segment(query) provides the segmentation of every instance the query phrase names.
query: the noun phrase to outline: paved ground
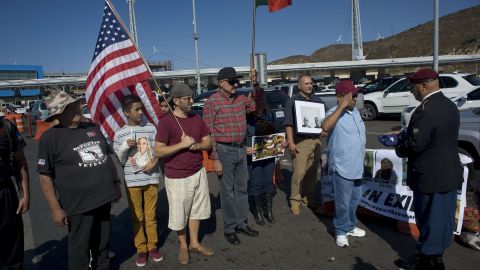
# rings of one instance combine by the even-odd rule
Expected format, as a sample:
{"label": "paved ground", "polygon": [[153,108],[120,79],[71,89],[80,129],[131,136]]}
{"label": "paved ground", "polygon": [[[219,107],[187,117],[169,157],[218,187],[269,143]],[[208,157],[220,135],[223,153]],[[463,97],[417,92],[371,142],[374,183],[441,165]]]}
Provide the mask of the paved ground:
{"label": "paved ground", "polygon": [[[209,175],[210,190],[212,202],[212,217],[201,224],[201,237],[204,244],[214,248],[216,255],[210,258],[205,258],[192,254],[190,265],[182,266],[177,262],[177,250],[176,235],[166,228],[168,213],[166,194],[163,185],[159,194],[158,211],[158,229],[161,249],[165,254],[165,260],[159,263],[149,262],[144,269],[308,269],[352,269],[359,270],[388,269],[399,269],[398,265],[401,260],[410,258],[415,252],[415,240],[409,236],[399,233],[393,221],[386,219],[373,219],[369,217],[360,216],[360,227],[366,229],[367,236],[360,239],[350,239],[350,248],[337,248],[332,233],[331,217],[317,215],[305,207],[299,216],[291,216],[286,200],[291,172],[288,157],[282,162],[282,173],[285,180],[274,198],[274,213],[277,219],[277,224],[262,226],[252,225],[260,232],[260,236],[255,238],[239,235],[242,245],[233,246],[224,241],[222,218],[218,193],[218,179],[213,174]],[[31,193],[32,199],[30,212],[24,216],[26,236],[26,269],[66,269],[66,232],[64,228],[58,228],[52,223],[48,206],[42,195],[34,168],[37,144],[29,139],[26,152],[32,174],[31,181]],[[125,197],[112,208],[112,250],[118,254],[112,262],[112,269],[135,269],[135,251],[133,247],[133,239],[130,222],[130,214]],[[447,252],[444,258],[449,269],[470,269],[476,265],[480,265],[480,257],[478,253],[455,242]],[[381,148],[376,139],[377,135],[399,124],[397,118],[383,118],[381,121],[367,122],[367,148]]]}

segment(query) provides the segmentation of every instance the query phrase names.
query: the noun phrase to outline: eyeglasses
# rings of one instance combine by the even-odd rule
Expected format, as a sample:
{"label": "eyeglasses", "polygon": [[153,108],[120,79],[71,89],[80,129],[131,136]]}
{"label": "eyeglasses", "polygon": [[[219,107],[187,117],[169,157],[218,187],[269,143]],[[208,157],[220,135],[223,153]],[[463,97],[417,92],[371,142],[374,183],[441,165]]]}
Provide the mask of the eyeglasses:
{"label": "eyeglasses", "polygon": [[187,102],[193,99],[193,97],[191,96],[187,96],[189,97],[179,97],[179,99],[180,99]]}
{"label": "eyeglasses", "polygon": [[229,78],[231,79],[227,79],[223,80],[226,81],[229,85],[234,86],[235,84],[239,84],[239,80],[236,78]]}

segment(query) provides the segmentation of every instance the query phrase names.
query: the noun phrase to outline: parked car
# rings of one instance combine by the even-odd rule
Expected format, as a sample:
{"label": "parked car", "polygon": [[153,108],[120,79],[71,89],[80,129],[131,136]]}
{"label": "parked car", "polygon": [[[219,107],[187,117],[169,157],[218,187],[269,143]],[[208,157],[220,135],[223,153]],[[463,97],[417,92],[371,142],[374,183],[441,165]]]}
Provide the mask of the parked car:
{"label": "parked car", "polygon": [[265,101],[270,113],[271,113],[275,128],[277,132],[281,132],[285,131],[283,123],[285,118],[285,104],[289,98],[282,90],[272,89],[265,89],[264,93],[265,95]]}
{"label": "parked car", "polygon": [[15,104],[11,104],[7,106],[6,109],[13,113],[18,114],[26,114],[27,110],[28,109],[20,105]]}
{"label": "parked car", "polygon": [[363,94],[371,93],[385,90],[388,87],[392,84],[402,78],[400,77],[385,77],[383,78],[377,79],[371,82],[370,82],[359,88],[359,90],[361,90]]}
{"label": "parked car", "polygon": [[[368,93],[364,95],[364,108],[361,114],[363,119],[367,121],[374,120],[379,114],[400,114],[405,107],[412,106],[416,106],[418,103],[411,92],[411,85],[405,77],[397,81],[381,92]],[[440,74],[439,81],[441,90],[447,97],[452,98],[473,88],[480,85],[480,80],[473,75],[467,74],[462,74],[453,73],[449,74]]]}
{"label": "parked car", "polygon": [[[207,91],[200,94],[195,97],[194,98],[191,112],[198,115],[203,116],[203,107],[206,100],[212,95],[218,91],[216,90],[210,90],[212,91]],[[237,88],[237,94],[248,95],[253,89],[254,88]]]}
{"label": "parked car", "polygon": [[[282,91],[287,95],[290,97],[298,93],[299,92],[298,83],[289,83],[285,84],[281,84],[273,86],[271,88]],[[323,92],[327,92],[331,90],[332,90],[332,86],[319,86],[316,84],[313,85],[313,90],[315,94],[318,94]],[[333,85],[333,89],[334,91],[334,87]]]}
{"label": "parked car", "polygon": [[459,144],[458,142],[459,152],[460,152],[468,156],[472,157],[477,168],[480,168],[480,108],[473,109],[467,110],[460,112]]}
{"label": "parked car", "polygon": [[[473,108],[480,108],[480,87],[478,87],[470,90],[451,99],[457,106],[460,111],[461,111]],[[407,127],[416,106],[410,106],[403,109],[401,116],[401,123],[402,127]]]}
{"label": "parked car", "polygon": [[458,145],[458,151],[463,154],[473,159],[473,163],[468,165],[469,170],[468,183],[472,183],[472,178],[479,177],[480,171],[480,107],[475,109],[471,109],[460,112],[460,123]]}
{"label": "parked car", "polygon": [[46,105],[44,101],[36,101],[38,102],[33,103],[31,108],[28,112],[29,118],[30,118],[30,122],[35,123],[36,123],[36,120],[45,120],[48,114],[48,110]]}

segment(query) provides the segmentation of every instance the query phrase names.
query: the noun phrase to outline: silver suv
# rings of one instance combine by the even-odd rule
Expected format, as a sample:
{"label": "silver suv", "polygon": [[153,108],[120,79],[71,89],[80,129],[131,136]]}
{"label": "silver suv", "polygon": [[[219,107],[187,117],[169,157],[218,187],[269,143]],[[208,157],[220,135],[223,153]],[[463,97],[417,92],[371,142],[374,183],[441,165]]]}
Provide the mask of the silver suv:
{"label": "silver suv", "polygon": [[473,159],[476,166],[480,166],[480,107],[475,109],[462,111],[460,113],[460,124],[458,144],[459,152],[469,156]]}

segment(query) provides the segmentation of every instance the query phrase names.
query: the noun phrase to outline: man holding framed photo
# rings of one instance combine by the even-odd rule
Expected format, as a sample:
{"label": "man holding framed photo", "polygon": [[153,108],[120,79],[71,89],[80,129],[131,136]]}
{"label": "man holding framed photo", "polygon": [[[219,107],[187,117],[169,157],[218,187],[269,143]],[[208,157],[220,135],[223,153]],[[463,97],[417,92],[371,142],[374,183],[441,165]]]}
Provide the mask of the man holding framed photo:
{"label": "man holding framed photo", "polygon": [[[286,131],[289,149],[292,157],[293,174],[291,181],[291,193],[290,197],[291,213],[295,215],[300,214],[300,206],[314,205],[313,198],[314,189],[320,162],[321,148],[320,136],[321,132],[321,128],[304,127],[303,119],[305,119],[307,113],[322,116],[322,110],[325,111],[323,101],[318,97],[313,94],[313,82],[310,75],[306,74],[300,76],[298,80],[299,92],[290,98],[286,104],[285,119],[284,124]],[[301,109],[300,104],[304,105]]]}

